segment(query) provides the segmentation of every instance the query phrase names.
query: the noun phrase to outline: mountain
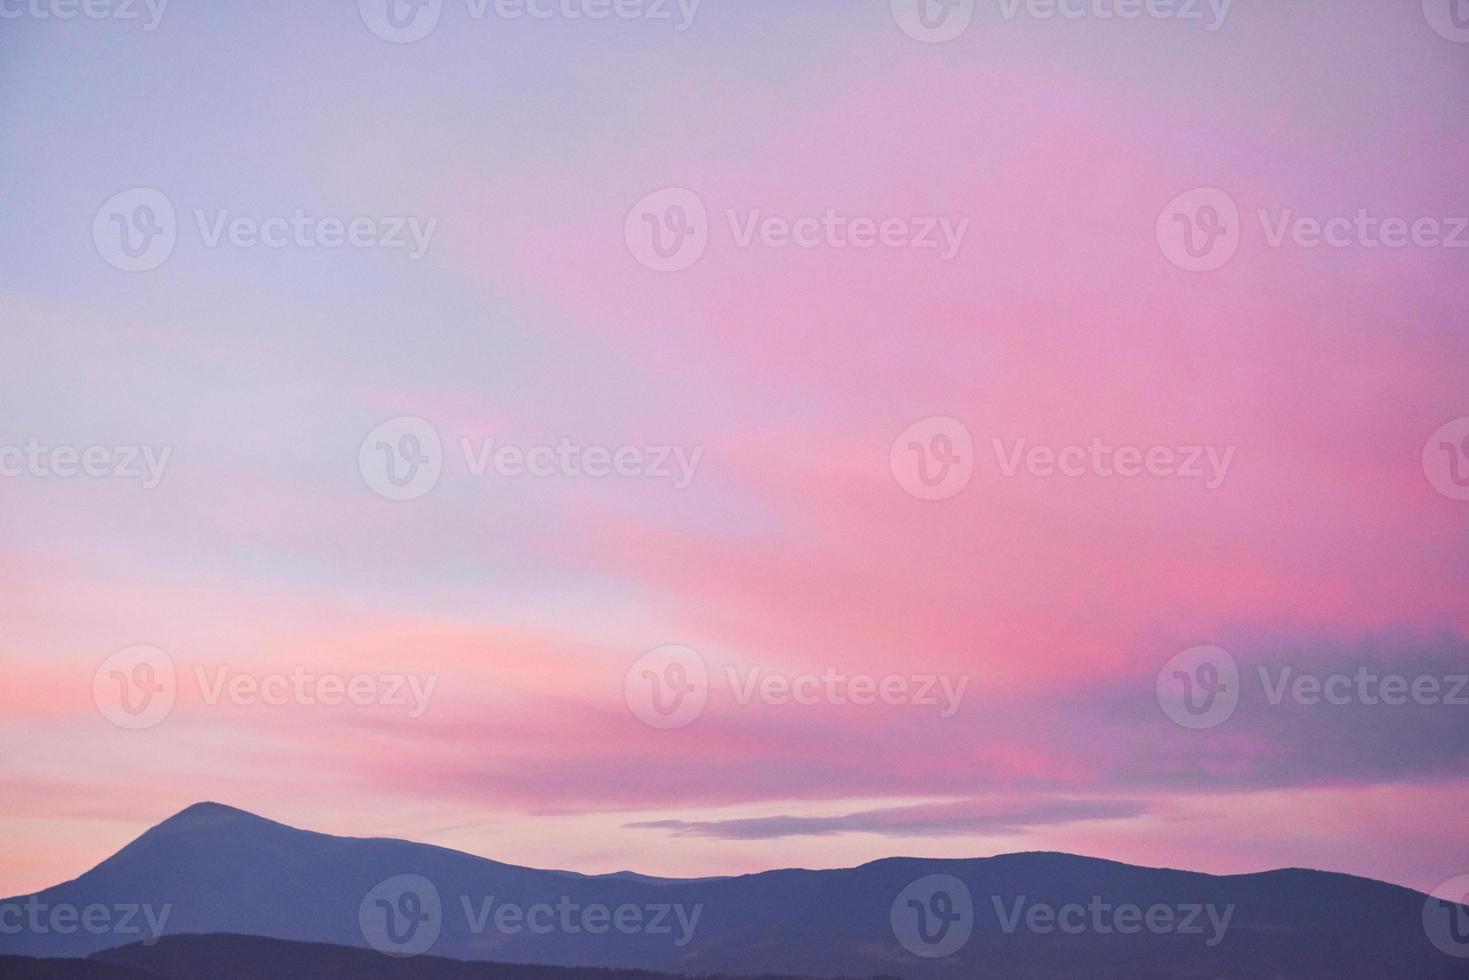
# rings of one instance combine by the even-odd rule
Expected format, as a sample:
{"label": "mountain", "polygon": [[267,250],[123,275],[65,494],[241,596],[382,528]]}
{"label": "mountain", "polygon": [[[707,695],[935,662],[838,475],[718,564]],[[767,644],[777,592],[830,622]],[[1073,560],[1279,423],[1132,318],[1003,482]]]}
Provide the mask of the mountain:
{"label": "mountain", "polygon": [[[674,880],[625,875],[585,876],[517,867],[433,846],[396,840],[343,838],[299,830],[229,807],[200,803],[163,822],[84,875],[39,893],[0,902],[1,933],[0,955],[80,957],[162,935],[224,933],[478,961],[652,970],[680,974],[892,975],[917,980],[944,978],[1210,980],[1377,980],[1469,977],[1469,961],[1440,953],[1424,931],[1425,895],[1353,876],[1293,869],[1227,877],[1139,867],[1064,854],[1031,853],[962,860],[892,858],[841,871],[782,870],[724,879]],[[1469,924],[1469,907],[1450,912]]]}

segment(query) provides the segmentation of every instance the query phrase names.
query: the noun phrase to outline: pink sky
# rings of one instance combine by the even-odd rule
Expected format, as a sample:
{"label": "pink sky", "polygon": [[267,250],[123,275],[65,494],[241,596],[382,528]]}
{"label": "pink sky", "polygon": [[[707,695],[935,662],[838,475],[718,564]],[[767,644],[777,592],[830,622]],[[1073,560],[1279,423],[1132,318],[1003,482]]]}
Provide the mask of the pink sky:
{"label": "pink sky", "polygon": [[[230,13],[177,10],[153,33],[26,21],[2,37],[8,80],[4,135],[19,178],[0,194],[15,229],[0,306],[1,445],[171,447],[163,481],[0,476],[0,786],[0,895],[70,879],[174,811],[209,798],[327,833],[404,836],[532,866],[687,875],[1046,849],[1223,873],[1302,865],[1367,875],[1424,889],[1469,870],[1461,828],[1469,793],[1469,705],[1271,702],[1258,674],[1396,674],[1444,682],[1469,672],[1469,503],[1439,491],[1422,455],[1433,432],[1469,414],[1469,247],[1273,247],[1259,214],[1452,220],[1469,212],[1461,171],[1469,149],[1469,48],[1437,34],[1414,5],[1312,2],[1234,12],[1220,31],[1167,22],[1047,22],[986,12],[955,41],[929,46],[903,34],[883,1],[827,11],[708,3],[685,33],[647,23],[462,25],[404,46],[374,39],[352,13]],[[435,215],[439,225],[428,255],[203,247],[193,209],[247,214]],[[459,440],[698,449],[693,480],[473,475]],[[961,250],[742,247],[728,219],[825,214],[966,222]],[[1004,474],[1005,447],[1086,445],[1208,448],[1230,457],[1221,479]],[[206,680],[223,667],[257,681],[276,674],[433,680],[420,714],[399,705],[210,703]],[[160,269],[128,275],[99,258],[88,233],[98,204],[127,187],[162,188],[180,212],[179,246]],[[737,683],[751,672],[963,680],[953,712],[919,704],[741,703]],[[1174,725],[1154,694],[1159,671],[1179,652],[1207,643],[1228,649],[1240,666],[1240,707],[1206,731]],[[443,440],[443,476],[421,500],[383,500],[359,466],[358,445],[385,418],[426,418]],[[711,675],[705,710],[684,727],[660,731],[630,710],[624,681],[640,656],[673,643],[696,650]],[[690,269],[652,272],[624,240],[629,210],[667,186],[692,190],[708,209],[708,247]],[[94,696],[94,675],[113,652],[145,643],[167,652],[178,672],[174,709],[150,728],[121,729]],[[1193,188],[1219,188],[1240,210],[1238,254],[1212,273],[1181,270],[1157,240],[1158,215]],[[970,483],[948,500],[916,500],[889,463],[898,434],[930,416],[961,420],[973,439]]]}

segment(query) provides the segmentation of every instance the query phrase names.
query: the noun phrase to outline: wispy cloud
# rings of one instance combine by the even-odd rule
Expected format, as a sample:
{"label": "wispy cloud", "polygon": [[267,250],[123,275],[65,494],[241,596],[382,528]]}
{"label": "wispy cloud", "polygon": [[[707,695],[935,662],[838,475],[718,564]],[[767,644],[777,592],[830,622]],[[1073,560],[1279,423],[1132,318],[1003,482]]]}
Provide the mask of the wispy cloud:
{"label": "wispy cloud", "polygon": [[1065,799],[1028,802],[1006,801],[969,801],[874,809],[833,816],[776,816],[705,821],[663,820],[628,823],[629,828],[670,830],[674,836],[748,840],[765,840],[799,836],[830,836],[855,833],[866,833],[892,837],[936,837],[978,834],[1013,834],[1029,828],[1091,820],[1111,820],[1138,816],[1148,812],[1145,804],[1131,800]]}

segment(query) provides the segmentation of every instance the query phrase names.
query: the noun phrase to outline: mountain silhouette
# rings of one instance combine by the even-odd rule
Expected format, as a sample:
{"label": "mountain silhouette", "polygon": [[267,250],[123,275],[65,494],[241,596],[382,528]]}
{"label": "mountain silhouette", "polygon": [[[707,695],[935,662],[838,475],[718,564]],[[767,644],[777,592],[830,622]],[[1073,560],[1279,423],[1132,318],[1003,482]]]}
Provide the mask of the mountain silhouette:
{"label": "mountain silhouette", "polygon": [[[735,877],[687,880],[535,870],[403,840],[347,838],[300,830],[221,804],[201,803],[167,819],[74,881],[0,903],[11,926],[30,908],[41,908],[21,929],[0,931],[0,956],[82,957],[123,946],[114,965],[146,971],[151,949],[179,949],[177,936],[220,934],[373,949],[425,966],[433,958],[571,967],[614,967],[677,974],[894,976],[908,978],[1033,978],[1371,980],[1469,978],[1469,959],[1455,959],[1431,942],[1424,925],[1426,896],[1409,889],[1346,875],[1297,869],[1229,876],[1145,868],[1057,853],[1026,853],[974,859],[889,858],[849,869],[814,871],[789,869]],[[1469,923],[1469,908],[1443,906],[1455,930]],[[57,908],[76,909],[65,932],[45,916]],[[94,917],[91,930],[76,923],[90,906]]]}

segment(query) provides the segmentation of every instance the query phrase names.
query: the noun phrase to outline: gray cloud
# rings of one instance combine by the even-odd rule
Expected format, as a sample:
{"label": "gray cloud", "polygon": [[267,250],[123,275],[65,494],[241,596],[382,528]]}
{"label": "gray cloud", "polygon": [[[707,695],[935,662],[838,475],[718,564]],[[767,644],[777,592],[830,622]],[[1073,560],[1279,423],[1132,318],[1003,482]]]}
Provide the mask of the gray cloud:
{"label": "gray cloud", "polygon": [[799,836],[832,836],[851,833],[868,833],[891,837],[935,837],[980,834],[1014,834],[1031,827],[1098,819],[1119,819],[1141,815],[1148,808],[1134,800],[1062,799],[1018,802],[1012,799],[1003,801],[970,801],[885,808],[824,817],[777,816],[707,821],[661,820],[625,824],[629,828],[670,830],[674,836],[748,840],[760,840]]}
{"label": "gray cloud", "polygon": [[[1189,732],[1169,723],[1152,702],[1151,683],[1141,681],[1125,700],[1117,698],[1113,722],[1151,711],[1155,739],[1139,740],[1135,728],[1119,744],[1127,746],[1109,773],[1109,782],[1121,786],[1253,789],[1333,783],[1363,784],[1461,777],[1469,768],[1469,643],[1455,635],[1376,634],[1351,645],[1260,640],[1221,644],[1232,651],[1239,665],[1239,705],[1230,717],[1215,728]],[[1430,684],[1428,701],[1403,696],[1416,680]],[[1382,679],[1398,678],[1397,703],[1384,701]],[[1308,699],[1296,698],[1294,684],[1310,682]],[[1334,679],[1335,703],[1321,693],[1328,679]]]}

